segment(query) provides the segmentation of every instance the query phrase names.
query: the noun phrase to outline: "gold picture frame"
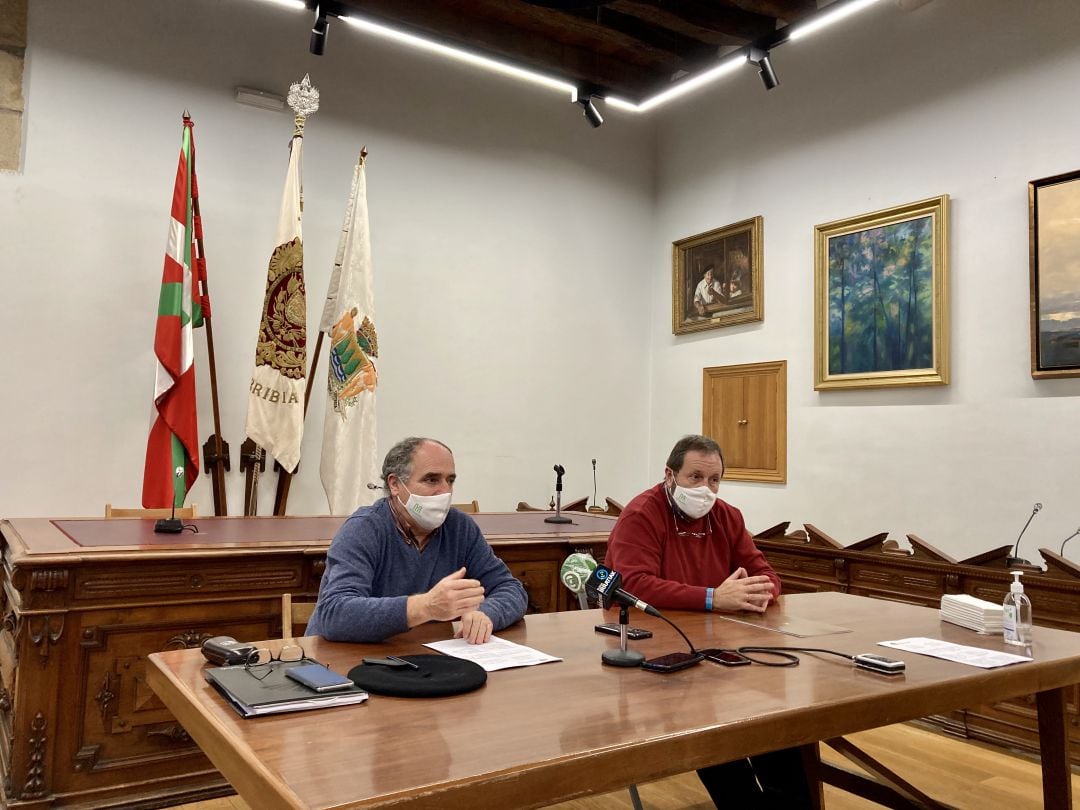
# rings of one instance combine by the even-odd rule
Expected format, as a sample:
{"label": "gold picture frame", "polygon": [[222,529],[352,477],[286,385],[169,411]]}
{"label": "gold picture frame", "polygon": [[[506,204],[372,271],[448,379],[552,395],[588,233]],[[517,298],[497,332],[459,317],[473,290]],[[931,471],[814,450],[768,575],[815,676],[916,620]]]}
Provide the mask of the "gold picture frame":
{"label": "gold picture frame", "polygon": [[943,385],[949,382],[948,230],[948,194],[820,225],[815,228],[815,390],[909,386]]}
{"label": "gold picture frame", "polygon": [[672,332],[677,335],[763,320],[763,216],[756,216],[737,223],[673,242],[672,309]]}
{"label": "gold picture frame", "polygon": [[1080,170],[1029,182],[1030,319],[1031,327],[1031,375],[1035,379],[1080,377],[1080,247],[1080,236],[1075,225],[1080,217]]}

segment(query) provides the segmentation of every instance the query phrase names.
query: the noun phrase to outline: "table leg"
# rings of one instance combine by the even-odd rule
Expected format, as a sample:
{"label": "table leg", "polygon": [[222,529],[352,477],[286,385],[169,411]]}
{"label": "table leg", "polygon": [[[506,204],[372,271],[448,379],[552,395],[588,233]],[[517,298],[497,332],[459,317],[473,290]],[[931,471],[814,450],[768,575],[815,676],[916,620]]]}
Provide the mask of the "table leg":
{"label": "table leg", "polygon": [[1066,688],[1060,688],[1037,693],[1037,702],[1044,803],[1045,810],[1068,810],[1072,809],[1071,788],[1071,778],[1068,753],[1068,732],[1066,712]]}

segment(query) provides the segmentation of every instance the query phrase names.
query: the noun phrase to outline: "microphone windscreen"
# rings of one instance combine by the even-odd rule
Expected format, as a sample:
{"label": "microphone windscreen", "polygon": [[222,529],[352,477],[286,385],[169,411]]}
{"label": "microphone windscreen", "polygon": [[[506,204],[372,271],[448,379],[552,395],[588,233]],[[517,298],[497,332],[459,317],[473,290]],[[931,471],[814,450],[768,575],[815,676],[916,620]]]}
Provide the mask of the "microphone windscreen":
{"label": "microphone windscreen", "polygon": [[598,600],[604,609],[610,608],[616,592],[621,588],[621,576],[618,572],[599,564],[589,577],[586,583],[586,594],[589,598]]}
{"label": "microphone windscreen", "polygon": [[596,560],[589,553],[574,553],[569,555],[562,565],[560,572],[560,577],[564,585],[576,595],[584,592],[586,583],[597,566]]}

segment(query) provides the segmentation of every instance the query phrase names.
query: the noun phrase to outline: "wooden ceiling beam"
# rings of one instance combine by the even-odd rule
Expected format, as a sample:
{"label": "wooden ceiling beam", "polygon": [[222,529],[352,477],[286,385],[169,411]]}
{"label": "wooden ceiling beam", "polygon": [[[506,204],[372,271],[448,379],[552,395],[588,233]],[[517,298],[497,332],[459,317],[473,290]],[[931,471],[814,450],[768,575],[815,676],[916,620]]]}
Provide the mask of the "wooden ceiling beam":
{"label": "wooden ceiling beam", "polygon": [[614,0],[608,8],[637,17],[653,25],[672,30],[714,45],[744,44],[776,31],[776,21],[774,17],[753,13],[731,5],[725,6],[718,3],[701,2],[701,0]]}
{"label": "wooden ceiling beam", "polygon": [[711,44],[670,29],[652,24],[634,15],[624,13],[617,10],[602,6],[596,9],[571,12],[576,16],[592,19],[603,28],[629,37],[635,41],[665,52],[678,62],[695,62],[716,54],[716,47]]}
{"label": "wooden ceiling beam", "polygon": [[771,17],[789,24],[817,11],[817,0],[728,0],[731,4],[751,13]]}
{"label": "wooden ceiling beam", "polygon": [[374,21],[444,43],[455,45],[560,77],[573,84],[590,87],[603,94],[611,93],[637,100],[667,82],[674,71],[672,54],[617,32],[605,31],[598,25],[595,31],[587,30],[589,24],[565,13],[518,2],[494,0],[338,0],[336,4],[345,14],[350,9]]}

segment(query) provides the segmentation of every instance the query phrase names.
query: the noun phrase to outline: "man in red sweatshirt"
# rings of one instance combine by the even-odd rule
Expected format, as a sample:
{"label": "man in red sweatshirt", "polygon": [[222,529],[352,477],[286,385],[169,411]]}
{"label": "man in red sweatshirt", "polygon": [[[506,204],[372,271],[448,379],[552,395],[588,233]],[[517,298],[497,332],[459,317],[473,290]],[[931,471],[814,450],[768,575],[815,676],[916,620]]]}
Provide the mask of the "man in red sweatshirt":
{"label": "man in red sweatshirt", "polygon": [[[763,612],[780,595],[780,580],[747,532],[741,512],[716,497],[724,467],[721,449],[714,440],[701,435],[688,435],[677,441],[667,460],[664,481],[635,497],[624,509],[610,535],[604,563],[622,575],[625,589],[657,608],[734,612],[743,611]],[[702,769],[697,772],[717,807],[782,808],[789,810],[812,807],[799,749],[787,749]]]}

